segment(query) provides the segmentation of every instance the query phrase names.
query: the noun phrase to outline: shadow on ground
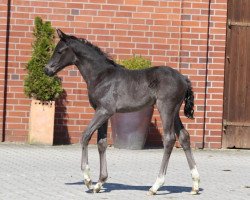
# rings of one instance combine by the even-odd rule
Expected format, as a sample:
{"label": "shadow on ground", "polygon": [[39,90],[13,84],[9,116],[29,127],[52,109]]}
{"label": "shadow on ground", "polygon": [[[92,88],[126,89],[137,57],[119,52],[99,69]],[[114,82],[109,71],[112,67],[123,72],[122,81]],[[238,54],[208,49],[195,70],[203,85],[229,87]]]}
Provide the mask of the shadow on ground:
{"label": "shadow on ground", "polygon": [[[145,191],[145,192],[149,190],[151,186],[138,186],[128,185],[116,183],[105,183],[105,184],[100,192],[110,192],[116,190],[132,190]],[[177,193],[190,192],[192,188],[191,187],[179,186],[164,186],[160,188],[159,191],[167,191],[156,195],[162,195],[166,194]],[[66,183],[64,184],[66,185],[84,185],[84,182],[82,181],[78,181],[80,182]],[[200,191],[203,191],[202,187],[201,189],[200,187]],[[87,191],[87,193],[91,193],[91,191]],[[93,183],[94,186],[97,183]]]}

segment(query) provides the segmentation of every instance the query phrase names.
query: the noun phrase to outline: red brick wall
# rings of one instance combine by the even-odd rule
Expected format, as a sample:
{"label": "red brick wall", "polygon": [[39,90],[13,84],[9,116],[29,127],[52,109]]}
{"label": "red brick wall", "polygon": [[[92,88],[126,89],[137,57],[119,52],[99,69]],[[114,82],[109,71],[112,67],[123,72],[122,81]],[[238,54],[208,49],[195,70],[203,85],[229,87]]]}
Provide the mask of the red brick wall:
{"label": "red brick wall", "polygon": [[[33,23],[35,16],[40,16],[45,20],[50,20],[55,28],[60,28],[67,33],[86,38],[107,52],[115,59],[129,58],[134,54],[139,54],[152,60],[154,65],[168,65],[177,69],[191,79],[195,93],[195,120],[189,120],[183,117],[183,121],[191,135],[193,147],[201,147],[205,130],[205,147],[212,148],[221,148],[223,94],[224,64],[227,0],[212,0],[209,13],[209,0],[162,0],[158,1],[146,0],[64,0],[12,0],[11,13],[11,19],[8,78],[5,141],[27,141],[30,100],[23,95],[23,80],[26,73],[25,66],[31,55],[31,50]],[[89,122],[93,115],[93,111],[88,102],[86,86],[75,66],[71,66],[58,74],[62,77],[64,87],[67,95],[61,102],[57,102],[55,134],[56,142],[63,143],[68,141],[74,143],[79,142],[81,133]],[[0,94],[0,102],[3,103],[5,43],[7,6],[7,0],[2,0],[0,4],[1,9],[0,18]],[[157,145],[161,141],[158,130],[162,133],[161,123],[158,112],[155,111],[149,136],[150,142]],[[0,110],[1,128],[3,119],[3,106]],[[96,134],[91,143],[95,143]],[[109,143],[113,142],[109,134]]]}

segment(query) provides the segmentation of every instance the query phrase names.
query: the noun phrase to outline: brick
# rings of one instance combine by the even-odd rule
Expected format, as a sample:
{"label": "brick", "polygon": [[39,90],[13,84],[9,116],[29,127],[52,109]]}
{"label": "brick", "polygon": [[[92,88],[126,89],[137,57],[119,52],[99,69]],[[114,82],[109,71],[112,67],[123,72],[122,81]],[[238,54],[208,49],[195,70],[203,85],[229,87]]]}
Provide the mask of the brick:
{"label": "brick", "polygon": [[72,9],[71,12],[72,15],[79,15],[80,11],[77,9]]}
{"label": "brick", "polygon": [[127,12],[123,11],[125,12],[116,12],[116,17],[125,17],[129,18],[132,17],[132,13],[131,12]]}
{"label": "brick", "polygon": [[101,16],[106,16],[113,17],[115,13],[112,11],[98,11],[98,15]]}
{"label": "brick", "polygon": [[103,4],[102,7],[103,10],[110,10],[115,11],[119,10],[119,6],[117,5],[107,5]]}
{"label": "brick", "polygon": [[83,9],[92,10],[97,10],[101,9],[101,5],[99,4],[84,4],[84,5]]}
{"label": "brick", "polygon": [[122,42],[131,42],[131,37],[115,36],[114,39],[115,37],[115,41]]}
{"label": "brick", "polygon": [[159,2],[157,1],[143,1],[143,6],[159,6]]}
{"label": "brick", "polygon": [[115,24],[115,29],[131,30],[129,29],[131,29],[131,25],[127,24]]}
{"label": "brick", "polygon": [[53,13],[57,15],[62,14],[63,15],[70,14],[70,11],[72,10],[65,8],[53,8]]}
{"label": "brick", "polygon": [[111,23],[118,23],[125,24],[129,21],[128,20],[127,18],[121,18],[115,17],[117,18],[111,18]]}
{"label": "brick", "polygon": [[142,4],[142,0],[125,0],[124,4],[127,5],[141,5]]}
{"label": "brick", "polygon": [[149,18],[152,19],[151,16],[151,14],[149,13],[144,13],[140,12],[142,13],[136,13],[136,12],[132,14],[133,18],[138,19],[145,19]]}
{"label": "brick", "polygon": [[50,8],[37,8],[36,6],[35,11],[37,13],[52,13],[52,9]]}
{"label": "brick", "polygon": [[133,6],[121,5],[120,4],[120,9],[118,10],[123,11],[135,12],[137,8],[138,7]]}
{"label": "brick", "polygon": [[57,2],[59,1],[55,2],[49,2],[49,7],[54,8],[55,7],[64,8],[69,4],[67,4],[63,2]]}

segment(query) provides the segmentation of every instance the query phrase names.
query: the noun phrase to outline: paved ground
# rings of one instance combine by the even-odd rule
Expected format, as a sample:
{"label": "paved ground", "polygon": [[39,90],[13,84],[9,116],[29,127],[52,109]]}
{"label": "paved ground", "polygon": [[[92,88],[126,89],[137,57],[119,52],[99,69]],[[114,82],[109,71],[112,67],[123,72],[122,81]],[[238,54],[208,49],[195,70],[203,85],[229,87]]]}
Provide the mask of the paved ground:
{"label": "paved ground", "polygon": [[[158,172],[162,154],[162,149],[150,149],[138,151],[130,150],[121,150],[110,147],[107,153],[109,172],[109,179],[103,190],[98,194],[88,193],[86,188],[83,183],[80,168],[80,145],[62,146],[56,146],[50,147],[0,143],[0,200],[21,200],[25,199],[34,200],[44,199],[49,200],[68,200],[109,199],[115,200],[126,199],[136,200],[147,199],[153,200],[158,199],[174,199],[197,200],[204,199],[209,200],[213,199],[226,200],[250,200],[250,151],[238,150],[198,150],[194,151],[201,177],[201,190],[200,195],[194,196],[190,195],[191,185],[191,178],[187,163],[183,153],[181,149],[174,149],[173,153],[170,160],[165,186],[160,190],[156,196],[146,196],[147,191],[154,182]],[[95,146],[91,146],[89,150],[91,168],[93,181],[97,181],[99,170],[99,160],[97,150]]]}

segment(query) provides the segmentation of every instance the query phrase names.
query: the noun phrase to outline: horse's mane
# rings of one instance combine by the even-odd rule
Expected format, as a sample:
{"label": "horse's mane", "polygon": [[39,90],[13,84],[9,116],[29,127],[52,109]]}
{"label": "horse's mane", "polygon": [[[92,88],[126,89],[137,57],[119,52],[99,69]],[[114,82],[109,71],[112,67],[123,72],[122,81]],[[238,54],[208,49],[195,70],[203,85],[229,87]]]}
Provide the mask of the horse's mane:
{"label": "horse's mane", "polygon": [[87,40],[83,38],[78,38],[74,36],[70,36],[71,39],[74,39],[79,41],[85,45],[86,45],[90,47],[94,50],[100,55],[103,56],[106,62],[116,67],[120,66],[118,65],[120,64],[118,64],[113,60],[112,60],[108,54],[103,51],[97,46],[93,44]]}

